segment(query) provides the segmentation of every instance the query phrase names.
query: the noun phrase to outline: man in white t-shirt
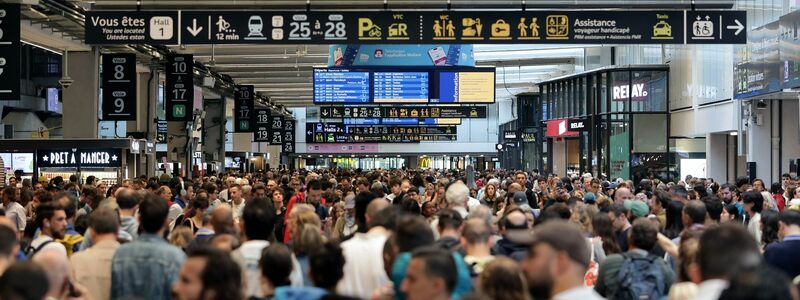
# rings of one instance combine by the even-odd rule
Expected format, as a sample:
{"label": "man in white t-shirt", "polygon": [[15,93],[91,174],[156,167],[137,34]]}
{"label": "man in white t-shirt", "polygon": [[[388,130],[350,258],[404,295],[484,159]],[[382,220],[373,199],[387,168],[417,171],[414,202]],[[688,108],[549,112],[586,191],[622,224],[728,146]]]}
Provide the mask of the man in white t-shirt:
{"label": "man in white t-shirt", "polygon": [[16,188],[10,186],[2,189],[2,207],[5,211],[6,217],[10,219],[17,227],[20,232],[24,232],[26,225],[27,220],[26,215],[26,211],[24,207],[17,202]]}
{"label": "man in white t-shirt", "polygon": [[25,252],[29,259],[34,255],[44,249],[61,252],[66,258],[67,255],[66,248],[56,240],[63,238],[65,234],[67,225],[67,220],[65,210],[54,202],[41,203],[37,208],[36,226],[41,230],[39,236],[35,238]]}
{"label": "man in white t-shirt", "polygon": [[391,232],[385,227],[394,222],[391,216],[391,210],[389,202],[384,199],[374,199],[368,204],[365,216],[369,231],[365,233],[357,233],[351,238],[341,244],[342,252],[345,258],[345,264],[343,270],[344,276],[337,285],[337,292],[342,295],[365,299],[369,299],[374,291],[381,288],[391,282],[385,272],[383,258],[383,247]]}

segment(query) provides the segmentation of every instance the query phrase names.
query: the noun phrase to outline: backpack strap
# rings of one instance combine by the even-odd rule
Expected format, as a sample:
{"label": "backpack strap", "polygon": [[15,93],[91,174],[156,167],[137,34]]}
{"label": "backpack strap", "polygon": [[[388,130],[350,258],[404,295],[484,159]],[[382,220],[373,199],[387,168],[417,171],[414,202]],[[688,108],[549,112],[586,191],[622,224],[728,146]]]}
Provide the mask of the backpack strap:
{"label": "backpack strap", "polygon": [[44,247],[53,242],[55,241],[53,240],[48,240],[44,242],[37,247],[35,247],[29,246],[27,253],[26,253],[29,259],[34,255],[44,248]]}

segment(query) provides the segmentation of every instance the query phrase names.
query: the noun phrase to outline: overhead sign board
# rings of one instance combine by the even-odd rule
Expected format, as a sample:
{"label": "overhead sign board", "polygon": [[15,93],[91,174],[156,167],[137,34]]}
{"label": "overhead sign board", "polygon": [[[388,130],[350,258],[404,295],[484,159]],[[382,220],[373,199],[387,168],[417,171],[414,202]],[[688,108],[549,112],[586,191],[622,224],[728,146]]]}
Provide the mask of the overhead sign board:
{"label": "overhead sign board", "polygon": [[504,131],[504,139],[509,140],[514,140],[518,139],[518,132],[516,131],[510,130],[506,130],[508,131]]}
{"label": "overhead sign board", "polygon": [[[738,29],[747,26],[745,11],[629,11],[440,11],[363,11],[327,12],[225,11],[188,11],[91,11],[87,13],[86,38],[89,44],[271,44],[535,44],[643,44],[744,43],[746,31]],[[695,32],[696,15],[715,24],[702,23]],[[712,39],[696,39],[692,37],[715,37]]]}
{"label": "overhead sign board", "polygon": [[269,127],[270,127],[269,142],[270,145],[282,145],[283,141],[284,133],[283,134],[284,126],[284,117],[279,115],[274,115],[269,118],[270,122]]}
{"label": "overhead sign board", "polygon": [[573,137],[577,136],[581,133],[578,131],[570,130],[569,125],[570,121],[567,119],[559,119],[557,120],[553,120],[547,121],[546,126],[546,136],[550,138],[554,138]]}
{"label": "overhead sign board", "polygon": [[320,108],[320,114],[321,118],[332,118],[336,119],[347,118],[472,118],[481,119],[487,117],[487,113],[486,106],[394,106],[390,107],[364,106],[348,106],[344,107],[332,106],[324,106]]}
{"label": "overhead sign board", "polygon": [[281,146],[281,152],[286,153],[295,153],[295,131],[296,121],[292,120],[284,120],[283,137],[283,142]]}
{"label": "overhead sign board", "polygon": [[306,123],[306,143],[391,143],[412,143],[424,141],[455,141],[457,138],[457,126],[390,126],[386,125],[376,126],[358,126],[346,125],[343,123]]}
{"label": "overhead sign board", "polygon": [[182,55],[172,54],[167,56],[166,75],[166,88],[165,92],[166,112],[166,121],[191,121],[193,116],[194,104],[193,69],[193,55]]}
{"label": "overhead sign board", "polygon": [[234,132],[253,132],[252,115],[254,108],[254,93],[255,93],[253,85],[237,85],[234,94]]}
{"label": "overhead sign board", "polygon": [[71,168],[80,167],[84,168],[89,167],[101,168],[112,167],[121,167],[122,156],[120,149],[63,149],[59,150],[38,150],[36,156],[38,168],[59,167]]}
{"label": "overhead sign board", "polygon": [[168,123],[166,122],[168,121],[158,120],[156,124],[156,142],[159,143],[167,143],[168,127]]}
{"label": "overhead sign board", "polygon": [[20,49],[20,6],[17,4],[0,4],[0,100],[6,101],[11,100],[20,100],[20,81],[21,75],[20,66],[21,62]]}
{"label": "overhead sign board", "polygon": [[113,54],[104,54],[102,58],[102,120],[111,121],[121,121],[126,120],[135,121],[137,116],[136,101],[137,93],[136,62],[136,58],[135,54],[123,53],[115,53]]}
{"label": "overhead sign board", "polygon": [[253,117],[254,115],[253,122],[255,127],[254,129],[253,142],[269,142],[270,132],[270,124],[271,110],[267,108],[260,108],[254,110]]}

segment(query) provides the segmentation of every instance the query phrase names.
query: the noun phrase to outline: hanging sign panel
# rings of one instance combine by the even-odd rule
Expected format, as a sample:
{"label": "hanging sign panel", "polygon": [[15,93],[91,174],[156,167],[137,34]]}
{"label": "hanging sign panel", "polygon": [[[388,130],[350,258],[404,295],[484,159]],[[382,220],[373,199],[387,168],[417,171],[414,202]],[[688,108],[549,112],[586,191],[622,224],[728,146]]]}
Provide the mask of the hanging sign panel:
{"label": "hanging sign panel", "polygon": [[486,106],[396,106],[386,107],[348,106],[342,107],[336,106],[324,106],[320,108],[320,114],[322,118],[413,118],[466,118],[485,119],[487,116],[487,110]]}
{"label": "hanging sign panel", "polygon": [[[745,11],[683,11],[679,10],[593,11],[400,11],[298,12],[254,11],[188,11],[91,11],[87,14],[86,39],[89,44],[343,44],[351,43],[356,44],[632,44],[745,43],[746,16]],[[695,39],[691,37],[714,37],[711,39]]]}
{"label": "hanging sign panel", "polygon": [[284,121],[285,121],[283,116],[274,115],[269,118],[270,122],[270,126],[269,145],[282,145],[284,136],[283,132],[284,128]]}
{"label": "hanging sign panel", "polygon": [[20,50],[20,6],[17,4],[0,4],[0,100],[7,101],[11,100],[13,101],[20,100],[20,65],[21,61]]}
{"label": "hanging sign panel", "polygon": [[111,121],[136,120],[136,85],[136,58],[135,54],[104,54],[102,58],[102,120]]}
{"label": "hanging sign panel", "polygon": [[283,137],[283,142],[281,148],[281,152],[286,153],[295,153],[295,129],[296,121],[292,120],[284,120]]}
{"label": "hanging sign panel", "polygon": [[41,168],[56,167],[63,167],[74,168],[79,166],[84,168],[89,167],[98,167],[102,168],[109,167],[120,167],[122,159],[121,149],[63,149],[61,150],[38,150],[36,158],[37,160],[37,167]]}
{"label": "hanging sign panel", "polygon": [[167,56],[166,77],[166,88],[165,93],[166,101],[166,121],[191,121],[193,114],[194,95],[193,80],[193,55],[179,55],[173,54]]}
{"label": "hanging sign panel", "polygon": [[255,93],[253,85],[240,85],[236,87],[234,94],[234,132],[253,132],[252,115],[254,108],[254,93]]}
{"label": "hanging sign panel", "polygon": [[254,131],[253,140],[255,142],[269,142],[270,130],[270,124],[271,110],[267,108],[262,108],[258,109],[255,109],[253,114],[254,118],[253,122],[255,127]]}

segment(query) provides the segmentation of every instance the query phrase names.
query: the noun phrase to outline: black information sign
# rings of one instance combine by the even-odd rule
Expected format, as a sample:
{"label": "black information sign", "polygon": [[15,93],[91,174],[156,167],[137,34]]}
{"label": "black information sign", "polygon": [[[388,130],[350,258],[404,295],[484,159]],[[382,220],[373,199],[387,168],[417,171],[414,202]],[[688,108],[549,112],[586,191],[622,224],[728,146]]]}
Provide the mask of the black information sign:
{"label": "black information sign", "polygon": [[568,121],[568,125],[567,131],[580,132],[585,131],[589,131],[589,121],[586,119],[571,119]]}
{"label": "black information sign", "polygon": [[746,16],[744,11],[686,11],[686,44],[744,44],[747,42],[746,33]]}
{"label": "black information sign", "polygon": [[487,114],[486,106],[446,106],[438,107],[434,106],[414,107],[404,106],[382,107],[349,106],[345,107],[335,106],[326,106],[320,108],[320,113],[322,118],[332,118],[336,119],[347,118],[441,118],[472,118],[481,119],[486,118]]}
{"label": "black information sign", "polygon": [[166,75],[166,88],[165,92],[166,112],[166,121],[191,121],[193,116],[194,91],[193,84],[193,55],[182,55],[172,54],[167,56]]}
{"label": "black information sign", "polygon": [[504,135],[503,136],[505,140],[517,140],[518,138],[518,132],[513,130],[506,130],[508,131],[504,131]]}
{"label": "black information sign", "polygon": [[167,143],[168,125],[167,121],[159,120],[158,119],[156,126],[156,142],[159,143]]}
{"label": "black information sign", "polygon": [[177,25],[179,13],[178,11],[90,11],[86,14],[85,31],[87,44],[179,44]]}
{"label": "black information sign", "polygon": [[102,58],[102,120],[111,121],[117,121],[128,120],[135,121],[137,116],[136,103],[137,92],[136,89],[136,58],[135,54],[129,54],[104,54]]}
{"label": "black information sign", "polygon": [[236,87],[234,98],[235,101],[234,106],[234,132],[253,132],[252,117],[251,115],[254,109],[254,89],[253,85],[240,85]]}
{"label": "black information sign", "polygon": [[38,150],[36,155],[37,167],[41,168],[54,167],[62,167],[71,168],[80,167],[84,168],[89,167],[101,168],[112,167],[121,167],[122,156],[120,149],[63,149],[59,150]]}
{"label": "black information sign", "polygon": [[[745,43],[743,32],[736,33],[739,27],[747,27],[745,11],[642,11],[592,11],[582,10],[560,11],[370,11],[326,12],[224,11],[188,11],[145,11],[139,12],[91,11],[87,14],[86,35],[88,44],[129,44],[133,43],[164,44],[444,44],[637,44],[734,43]],[[693,27],[696,15],[709,16],[709,20],[716,18],[713,32],[724,34],[716,35],[704,26],[700,26],[700,36],[715,36],[715,39],[685,39],[696,35]]]}
{"label": "black information sign", "polygon": [[283,132],[283,143],[281,147],[281,152],[286,153],[295,153],[295,129],[296,121],[292,120],[284,120],[283,125],[284,125]]}
{"label": "black information sign", "polygon": [[278,115],[274,115],[269,117],[270,123],[270,130],[269,145],[282,145],[283,143],[284,117]]}
{"label": "black information sign", "polygon": [[269,142],[270,132],[270,124],[271,110],[267,108],[260,108],[254,110],[253,118],[253,122],[255,127],[253,138],[253,142]]}
{"label": "black information sign", "polygon": [[20,99],[20,77],[21,79],[20,66],[21,59],[20,52],[20,6],[17,4],[0,4],[0,100],[6,101],[11,100],[15,101]]}
{"label": "black information sign", "polygon": [[306,143],[359,143],[363,142],[380,143],[413,143],[423,141],[455,141],[457,138],[457,126],[388,126],[384,125],[378,126],[359,126],[345,125],[342,123],[306,123]]}

